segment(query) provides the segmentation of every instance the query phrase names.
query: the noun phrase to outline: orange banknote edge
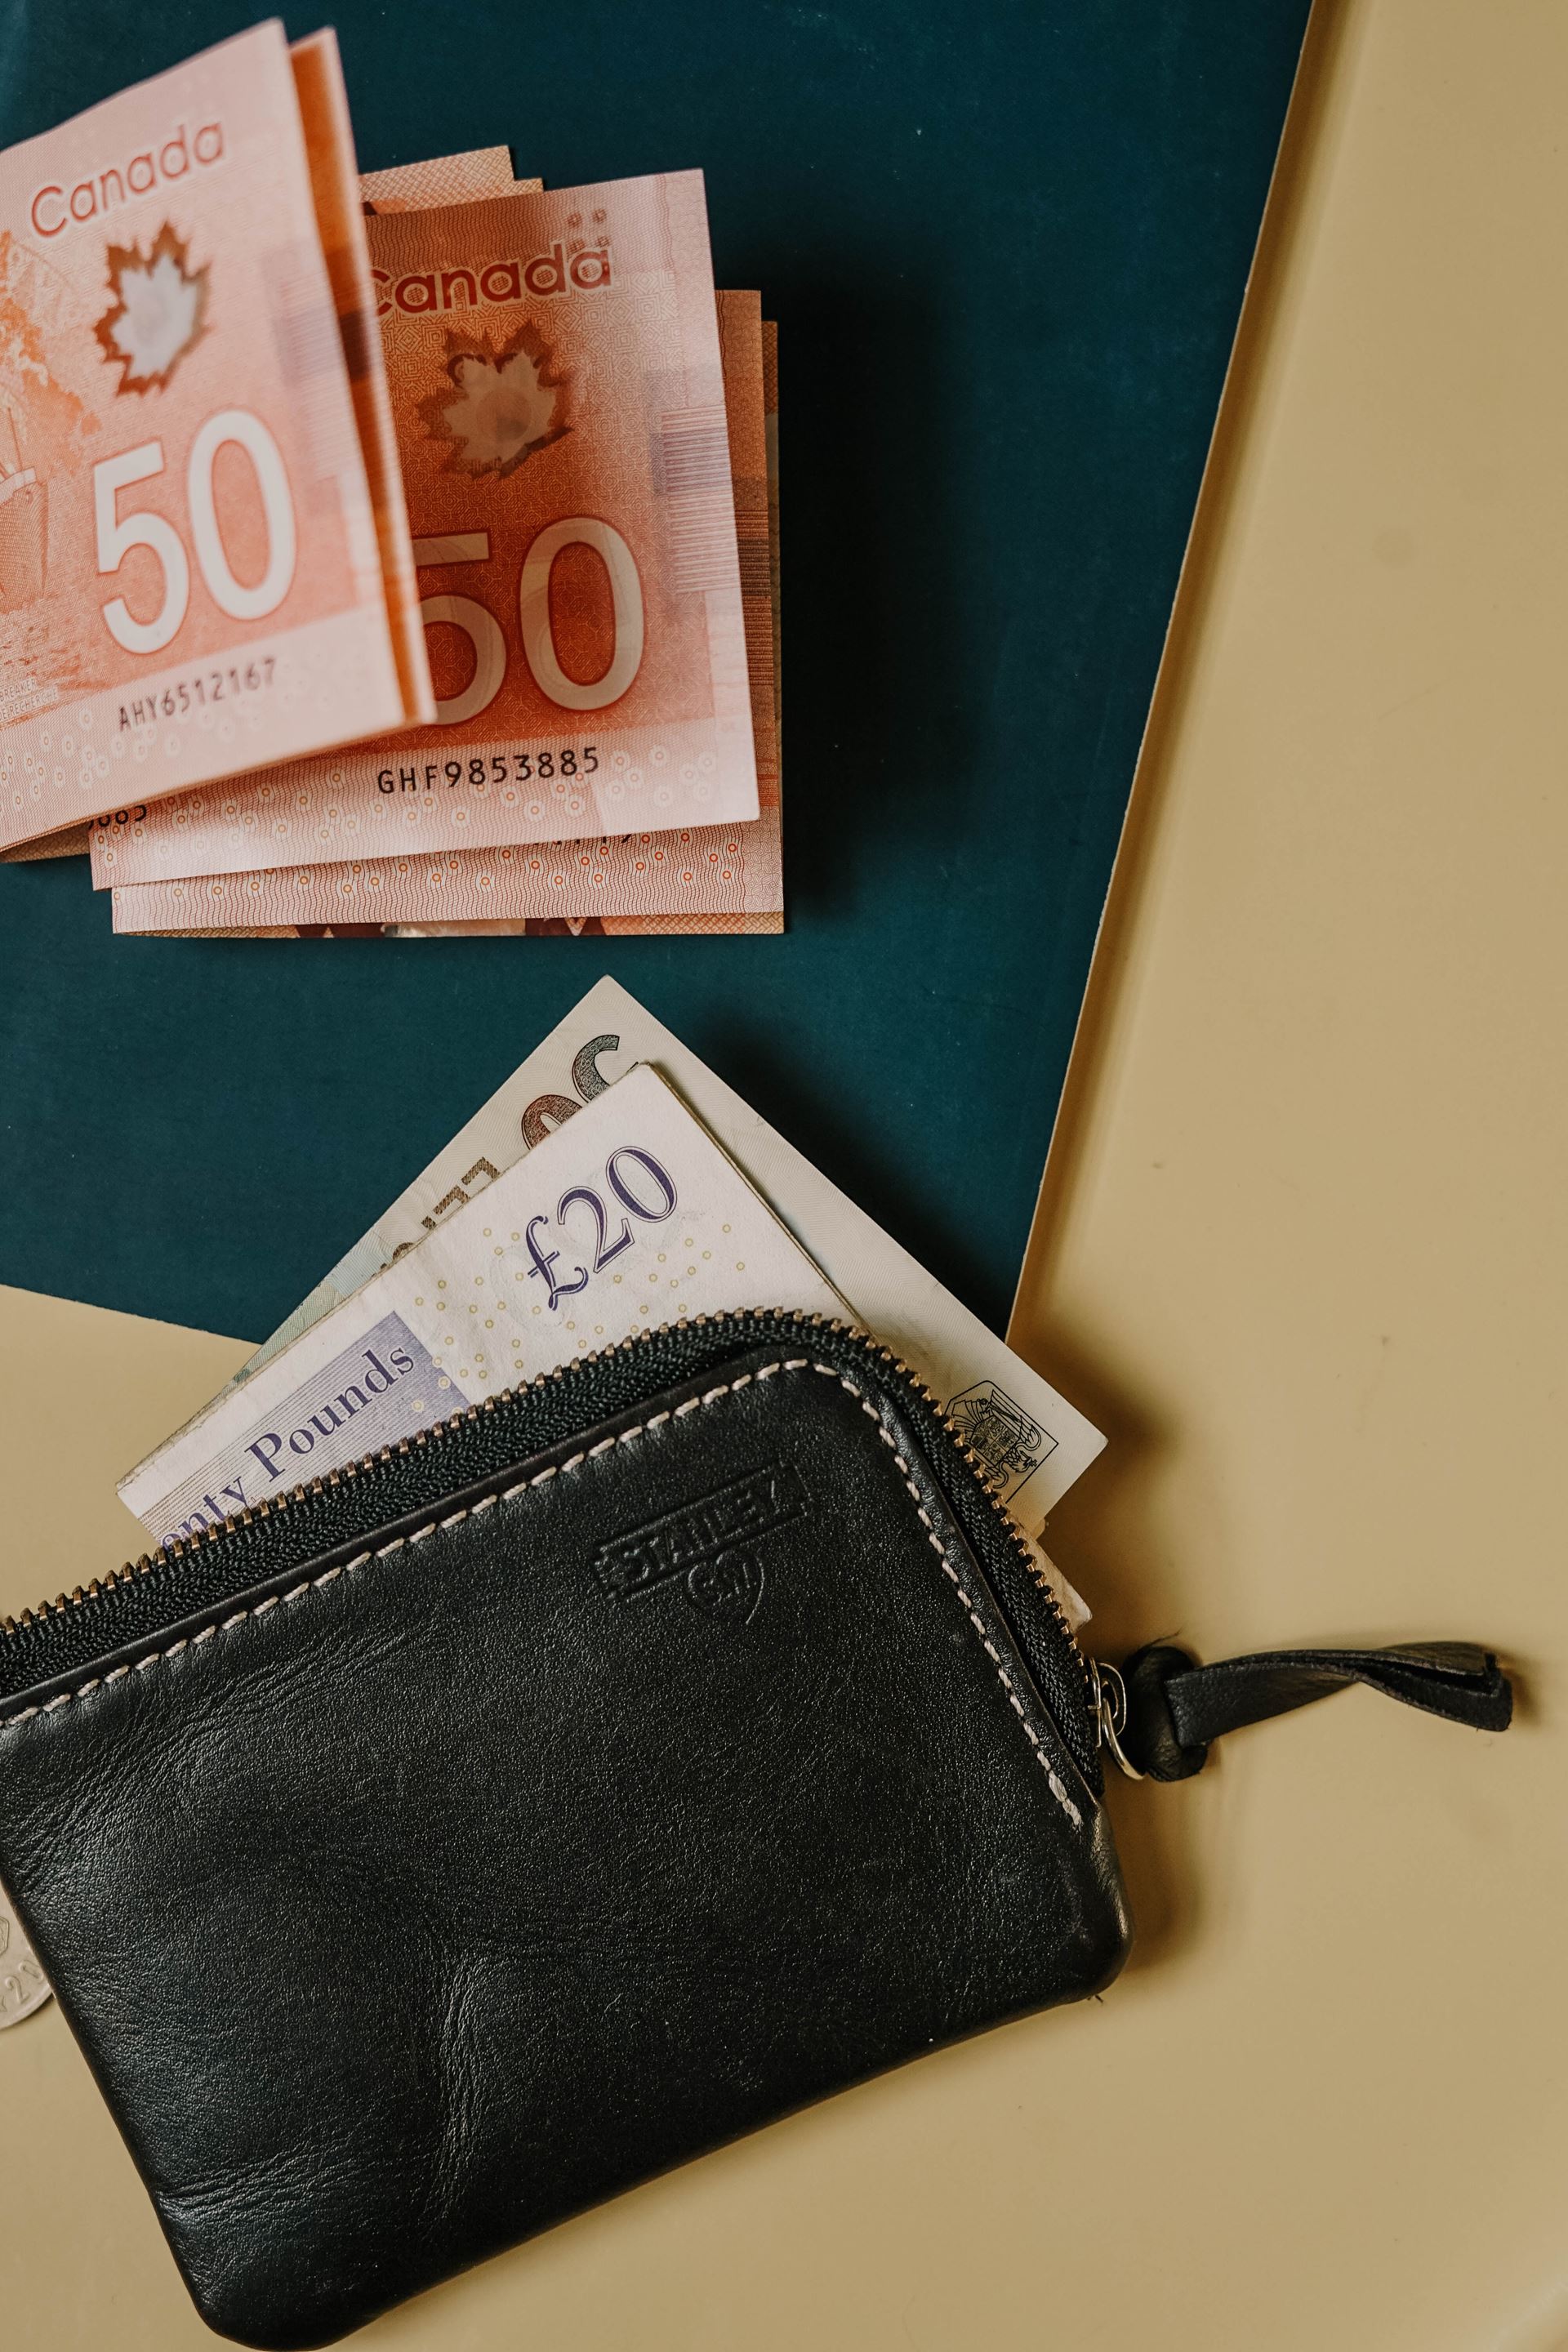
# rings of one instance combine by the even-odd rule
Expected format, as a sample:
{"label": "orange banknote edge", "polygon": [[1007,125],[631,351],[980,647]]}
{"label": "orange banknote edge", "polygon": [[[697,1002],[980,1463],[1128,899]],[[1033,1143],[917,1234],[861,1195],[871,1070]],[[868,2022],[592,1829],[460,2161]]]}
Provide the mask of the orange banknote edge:
{"label": "orange banknote edge", "polygon": [[717,320],[701,173],[680,173],[370,219],[371,239],[437,678],[437,724],[168,802],[137,805],[93,846],[98,887],[316,862],[552,840],[754,819],[759,797]]}
{"label": "orange banknote edge", "polygon": [[226,927],[215,931],[173,929],[139,935],[167,939],[279,940],[373,938],[590,937],[780,935],[785,927],[781,914],[721,917],[555,918],[466,921],[444,925],[408,926],[348,922],[318,926]]}
{"label": "orange banknote edge", "polygon": [[467,201],[508,192],[515,183],[510,148],[494,145],[360,173],[358,193],[364,205],[379,212],[416,209]]}
{"label": "orange banknote edge", "polygon": [[433,708],[433,694],[397,440],[385,369],[375,326],[376,301],[349,110],[335,34],[327,29],[300,40],[290,51],[318,226],[331,289],[369,483],[405,721],[426,717]]}
{"label": "orange banknote edge", "polygon": [[155,796],[429,715],[432,691],[377,339],[367,331],[370,271],[335,42],[323,33],[290,51],[277,22],[261,25],[0,157],[0,846],[41,837],[139,797]]}
{"label": "orange banknote edge", "polygon": [[766,319],[763,320],[765,457],[767,479],[771,605],[773,646],[773,672],[776,753],[782,769],[782,583],[780,516],[778,323]]}
{"label": "orange banknote edge", "polygon": [[247,936],[396,929],[417,937],[478,919],[488,932],[607,927],[622,932],[783,929],[783,876],[773,625],[775,433],[770,436],[761,297],[753,291],[722,291],[717,299],[733,489],[762,809],[755,823],[732,828],[687,828],[585,842],[373,863],[182,879],[115,890],[115,930],[239,932]]}

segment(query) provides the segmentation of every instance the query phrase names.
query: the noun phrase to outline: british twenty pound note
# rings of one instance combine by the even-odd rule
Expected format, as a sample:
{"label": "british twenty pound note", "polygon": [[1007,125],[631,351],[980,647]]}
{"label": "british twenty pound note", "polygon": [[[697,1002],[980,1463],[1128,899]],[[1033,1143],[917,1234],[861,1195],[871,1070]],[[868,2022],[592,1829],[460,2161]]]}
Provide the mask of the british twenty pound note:
{"label": "british twenty pound note", "polygon": [[335,42],[325,33],[289,50],[275,22],[265,24],[0,157],[0,845],[16,845],[103,812],[430,715],[433,703],[384,374],[369,315],[375,303]]}
{"label": "british twenty pound note", "polygon": [[179,1538],[398,1441],[568,1360],[676,1318],[763,1303],[837,1317],[845,1304],[662,1077],[642,1066],[602,1092],[590,1108],[402,1254],[132,1474],[119,1491],[158,1544]]}
{"label": "british twenty pound note", "polygon": [[[655,1066],[669,1080],[859,1319],[910,1364],[947,1409],[1020,1522],[1032,1533],[1106,1443],[1096,1428],[613,979],[605,977],[534,1050],[244,1366],[237,1381],[170,1444],[183,1443],[288,1347],[455,1215],[465,1214],[559,1129],[574,1128],[621,1075],[640,1062]],[[158,1466],[166,1446],[132,1475],[172,1484]]]}
{"label": "british twenty pound note", "polygon": [[703,180],[691,172],[372,218],[367,224],[437,697],[435,725],[142,812],[94,842],[98,887],[320,863],[750,821],[759,813],[743,611]]}

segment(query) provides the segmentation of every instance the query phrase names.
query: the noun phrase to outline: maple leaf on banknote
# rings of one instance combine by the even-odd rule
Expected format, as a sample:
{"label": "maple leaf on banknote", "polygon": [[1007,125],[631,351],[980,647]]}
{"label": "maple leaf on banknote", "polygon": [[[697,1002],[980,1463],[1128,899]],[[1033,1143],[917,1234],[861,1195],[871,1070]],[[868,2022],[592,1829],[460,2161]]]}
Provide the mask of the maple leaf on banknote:
{"label": "maple leaf on banknote", "polygon": [[117,393],[143,393],[167,384],[176,365],[204,332],[210,265],[188,268],[188,247],[166,222],[146,254],[140,246],[108,247],[109,279],[116,300],[97,324],[96,334],[107,358],[122,368]]}
{"label": "maple leaf on banknote", "polygon": [[493,348],[486,338],[448,335],[446,369],[458,395],[443,387],[416,404],[429,437],[451,445],[446,469],[506,478],[534,454],[569,431],[564,414],[568,377],[552,370],[549,348],[533,325],[525,322],[509,341]]}

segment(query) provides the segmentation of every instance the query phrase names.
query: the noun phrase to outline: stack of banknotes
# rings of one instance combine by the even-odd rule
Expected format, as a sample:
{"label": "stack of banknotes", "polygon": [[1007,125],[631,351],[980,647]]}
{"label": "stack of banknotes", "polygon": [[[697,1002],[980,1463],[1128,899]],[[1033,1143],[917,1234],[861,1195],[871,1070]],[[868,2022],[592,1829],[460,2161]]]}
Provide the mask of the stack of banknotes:
{"label": "stack of banknotes", "polygon": [[331,32],[295,44],[267,23],[0,157],[0,856],[86,853],[119,932],[217,936],[781,929],[776,335],[756,292],[715,290],[702,175],[691,170],[553,192],[515,176],[504,148],[359,176],[336,46]]}
{"label": "stack of banknotes", "polygon": [[[324,1277],[218,1396],[121,1481],[120,1493],[160,1552],[591,1353],[601,1353],[667,1323],[765,1306],[841,1321],[874,1331],[931,1389],[1028,1537],[1103,1445],[1096,1429],[611,978],[601,980]],[[1076,1618],[1085,1612],[1039,1552],[1040,1569]]]}

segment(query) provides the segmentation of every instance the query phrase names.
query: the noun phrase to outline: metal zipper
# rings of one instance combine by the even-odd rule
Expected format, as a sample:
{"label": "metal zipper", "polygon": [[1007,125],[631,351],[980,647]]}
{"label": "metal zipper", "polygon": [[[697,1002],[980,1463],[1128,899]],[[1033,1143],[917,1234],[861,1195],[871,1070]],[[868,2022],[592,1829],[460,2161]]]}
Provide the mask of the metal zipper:
{"label": "metal zipper", "polygon": [[[302,1483],[287,1494],[242,1511],[153,1555],[144,1554],[107,1575],[0,1622],[0,1641],[13,1641],[27,1629],[60,1616],[185,1556],[245,1525],[288,1511],[334,1484],[363,1475],[417,1449],[437,1445],[480,1415],[495,1412],[577,1367],[609,1361],[632,1352],[680,1325],[631,1334],[626,1339],[537,1376],[525,1389],[509,1389],[392,1446],[364,1456],[318,1480]],[[1085,1678],[1092,1716],[1100,1723],[1099,1684],[1035,1550],[993,1485],[991,1475],[929,1387],[909,1365],[862,1328],[799,1310],[759,1309],[717,1311],[692,1318],[692,1328],[735,1325],[741,1330],[752,1318],[763,1315],[805,1330],[822,1329],[879,1359],[926,1405],[976,1479]]]}

